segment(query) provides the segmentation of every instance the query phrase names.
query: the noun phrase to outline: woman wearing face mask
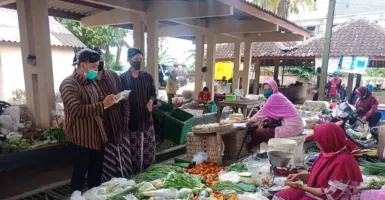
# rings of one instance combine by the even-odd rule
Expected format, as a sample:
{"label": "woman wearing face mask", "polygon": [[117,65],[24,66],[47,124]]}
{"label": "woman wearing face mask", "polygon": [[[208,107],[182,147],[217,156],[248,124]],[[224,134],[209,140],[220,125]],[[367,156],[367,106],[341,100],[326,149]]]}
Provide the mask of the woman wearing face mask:
{"label": "woman wearing face mask", "polygon": [[[369,123],[369,127],[376,127],[381,118],[381,113],[377,111],[378,104],[379,104],[377,99],[373,96],[371,92],[367,87],[361,86],[355,92],[358,98],[356,104],[355,102],[355,107],[360,118],[364,121],[368,121]],[[353,123],[352,120],[351,123]]]}
{"label": "woman wearing face mask", "polygon": [[133,48],[128,49],[128,61],[131,65],[130,69],[121,75],[123,86],[125,90],[132,90],[129,96],[130,112],[129,128],[130,132],[130,144],[132,159],[132,164],[133,172],[136,173],[144,170],[155,162],[156,145],[152,114],[153,103],[155,105],[156,97],[156,90],[154,81],[151,75],[141,69],[143,58],[143,54],[139,49]]}
{"label": "woman wearing face mask", "polygon": [[[321,199],[336,200],[354,200],[359,199],[359,186],[363,181],[361,171],[357,162],[345,145],[345,135],[343,130],[337,125],[333,123],[326,123],[315,127],[314,132],[308,139],[314,139],[321,151],[320,155],[314,163],[310,172],[301,172],[303,173],[289,175],[287,179],[287,185],[291,187],[291,189],[284,190],[276,194],[273,198],[273,200],[317,200]],[[308,183],[303,185],[296,181],[303,181]]]}
{"label": "woman wearing face mask", "polygon": [[259,145],[264,142],[268,142],[269,139],[274,138],[284,138],[291,137],[299,135],[303,132],[304,128],[303,122],[301,117],[293,105],[282,93],[278,92],[278,88],[277,83],[273,80],[269,80],[264,83],[264,96],[268,99],[261,109],[256,113],[247,124],[248,130],[251,132],[252,140],[249,144],[249,150],[252,152],[259,152]]}
{"label": "woman wearing face mask", "polygon": [[[105,131],[103,121],[104,108],[112,106],[116,103],[115,94],[107,93],[101,96],[97,85],[94,80],[98,74],[98,68],[100,59],[100,55],[96,52],[89,49],[83,49],[77,55],[74,64],[76,68],[73,74],[65,79],[60,86],[60,91],[64,106],[66,139],[69,143],[68,146],[72,154],[73,166],[73,172],[71,180],[71,185],[72,191],[82,191],[85,179],[87,173],[88,185],[89,189],[100,185],[103,160],[103,144],[108,143],[108,137]],[[105,96],[104,101],[103,96]]]}

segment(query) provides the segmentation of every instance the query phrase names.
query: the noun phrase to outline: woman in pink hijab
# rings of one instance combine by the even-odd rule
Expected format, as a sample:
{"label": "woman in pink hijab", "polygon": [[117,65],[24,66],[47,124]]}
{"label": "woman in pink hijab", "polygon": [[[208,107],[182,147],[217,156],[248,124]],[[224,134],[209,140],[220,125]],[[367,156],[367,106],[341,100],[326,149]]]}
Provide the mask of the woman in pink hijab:
{"label": "woman in pink hijab", "polygon": [[[252,123],[258,126],[257,130],[251,134],[252,140],[249,144],[249,150],[252,152],[259,152],[259,145],[264,142],[268,142],[272,138],[286,138],[295,136],[299,135],[303,132],[304,128],[303,122],[301,117],[294,106],[283,94],[278,91],[277,83],[273,80],[267,80],[264,84],[264,94],[267,99],[261,110],[256,113],[251,119],[251,122],[249,122],[248,127],[253,126]],[[265,127],[262,125],[266,122],[270,123],[273,122],[277,122],[280,121],[280,125],[276,127]]]}

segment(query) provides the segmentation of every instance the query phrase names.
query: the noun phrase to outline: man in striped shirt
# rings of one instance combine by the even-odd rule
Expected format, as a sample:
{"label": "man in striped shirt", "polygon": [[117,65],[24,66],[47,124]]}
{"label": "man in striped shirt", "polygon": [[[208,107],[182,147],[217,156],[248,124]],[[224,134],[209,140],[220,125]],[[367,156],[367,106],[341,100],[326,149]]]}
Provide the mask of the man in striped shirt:
{"label": "man in striped shirt", "polygon": [[152,112],[152,107],[156,99],[156,92],[154,80],[150,74],[141,70],[140,69],[143,57],[142,53],[139,49],[133,48],[128,49],[128,60],[131,66],[130,69],[121,75],[123,85],[125,90],[132,90],[129,97],[130,109],[130,119],[129,123],[130,135],[130,141],[132,160],[132,168],[134,173],[139,172],[148,167],[155,162],[156,143],[155,138],[155,133],[153,125]]}
{"label": "man in striped shirt", "polygon": [[96,84],[93,80],[97,77],[100,58],[99,54],[89,49],[84,49],[77,54],[77,58],[74,64],[77,67],[73,74],[65,79],[61,84],[59,89],[64,106],[66,126],[65,124],[66,138],[69,142],[69,147],[71,150],[73,162],[73,172],[71,180],[72,191],[82,191],[86,173],[88,176],[88,187],[91,188],[100,185],[103,160],[103,144],[108,141],[103,124],[103,118],[104,108],[112,106],[116,102],[115,95],[112,94],[107,96],[103,99],[98,90]]}

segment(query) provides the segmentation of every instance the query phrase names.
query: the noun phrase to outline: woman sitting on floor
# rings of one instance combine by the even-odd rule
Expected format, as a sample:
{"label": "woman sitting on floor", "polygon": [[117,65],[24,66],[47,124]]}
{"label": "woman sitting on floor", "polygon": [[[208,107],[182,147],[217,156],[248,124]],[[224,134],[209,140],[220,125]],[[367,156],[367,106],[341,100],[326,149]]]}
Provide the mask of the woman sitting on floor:
{"label": "woman sitting on floor", "polygon": [[[291,187],[291,189],[281,191],[274,196],[272,200],[316,200],[320,199],[337,200],[359,200],[359,186],[363,181],[361,171],[357,162],[345,145],[345,135],[343,130],[337,125],[333,123],[326,123],[315,127],[313,136],[309,136],[316,141],[321,151],[320,155],[314,163],[311,172],[305,172],[289,175],[287,179],[287,185]],[[303,181],[308,183],[304,185],[296,181]]]}
{"label": "woman sitting on floor", "polygon": [[252,140],[249,144],[249,150],[252,152],[259,152],[259,145],[264,142],[268,142],[272,138],[284,138],[293,137],[299,135],[303,132],[304,128],[303,122],[301,117],[294,106],[282,93],[278,92],[278,88],[277,83],[273,80],[269,80],[264,83],[264,94],[267,99],[266,103],[263,106],[251,119],[247,126],[248,130],[252,132],[251,134]]}

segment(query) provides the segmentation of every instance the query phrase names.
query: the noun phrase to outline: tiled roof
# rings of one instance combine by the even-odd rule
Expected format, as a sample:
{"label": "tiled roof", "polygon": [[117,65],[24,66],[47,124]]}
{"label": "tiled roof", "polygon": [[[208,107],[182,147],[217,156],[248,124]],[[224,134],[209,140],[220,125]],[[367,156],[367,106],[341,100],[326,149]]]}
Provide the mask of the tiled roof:
{"label": "tiled roof", "polygon": [[[1,18],[0,23],[0,41],[7,42],[11,42],[20,43],[20,37],[18,24],[18,20],[17,11],[3,8],[0,8],[0,14]],[[52,17],[49,17],[50,29],[50,37],[52,46],[73,47],[84,47],[86,46],[69,31]]]}
{"label": "tiled roof", "polygon": [[[286,55],[281,50],[281,48],[287,47],[291,47],[296,45],[300,43],[296,42],[255,42],[253,43],[252,44],[252,57],[261,57],[282,56]],[[219,60],[230,60],[234,58],[234,44],[232,43],[224,43],[222,44],[217,44],[216,49],[216,59]],[[244,43],[242,43],[241,46],[241,55],[243,58],[244,52]]]}
{"label": "tiled roof", "polygon": [[[338,57],[343,56],[385,56],[385,30],[381,25],[377,24],[366,19],[361,18],[359,19],[354,19],[349,22],[340,25],[333,28],[332,33],[332,40],[330,52],[330,56]],[[304,56],[322,56],[324,43],[324,35],[322,34],[309,39],[296,47],[296,49],[290,52],[286,53],[287,56],[306,57]]]}

